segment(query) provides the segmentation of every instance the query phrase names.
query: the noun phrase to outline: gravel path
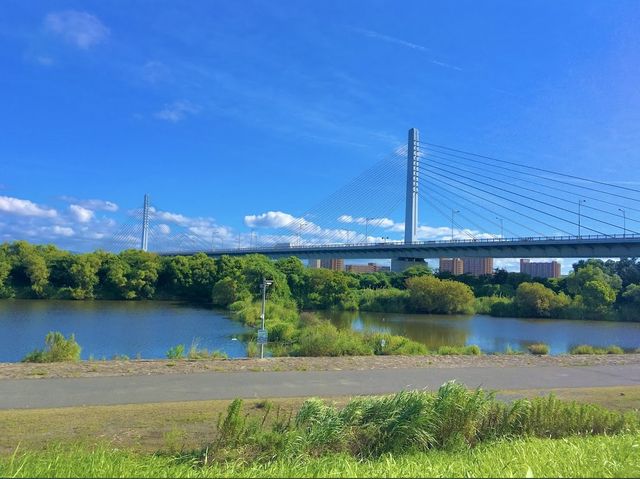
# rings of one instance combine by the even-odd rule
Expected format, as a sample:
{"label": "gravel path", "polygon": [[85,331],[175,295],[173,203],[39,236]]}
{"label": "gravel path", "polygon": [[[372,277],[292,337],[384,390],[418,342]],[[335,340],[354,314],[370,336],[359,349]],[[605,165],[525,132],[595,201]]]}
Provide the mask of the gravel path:
{"label": "gravel path", "polygon": [[509,367],[514,368],[531,367],[640,365],[640,354],[610,355],[576,355],[536,356],[524,354],[519,355],[443,356],[373,356],[328,358],[296,357],[270,358],[264,360],[254,359],[200,360],[174,360],[84,361],[76,363],[35,364],[31,363],[0,363],[0,380],[20,379],[65,378],[121,376],[170,375],[210,372],[254,372],[372,370],[421,368],[492,368]]}

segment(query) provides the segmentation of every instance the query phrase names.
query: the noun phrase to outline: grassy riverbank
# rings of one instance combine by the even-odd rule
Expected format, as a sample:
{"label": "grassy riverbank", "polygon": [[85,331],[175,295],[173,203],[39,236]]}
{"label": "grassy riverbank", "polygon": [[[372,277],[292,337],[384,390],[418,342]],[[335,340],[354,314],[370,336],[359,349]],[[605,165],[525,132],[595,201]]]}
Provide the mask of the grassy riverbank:
{"label": "grassy riverbank", "polygon": [[52,448],[43,452],[19,452],[12,457],[0,460],[0,476],[9,477],[272,477],[526,477],[640,477],[640,463],[637,452],[640,447],[640,435],[623,435],[612,437],[575,437],[557,440],[532,438],[516,440],[505,440],[459,451],[435,451],[402,455],[387,454],[378,458],[361,461],[344,454],[334,454],[318,458],[300,459],[282,459],[264,464],[248,464],[241,461],[219,465],[201,466],[195,461],[177,456],[143,455],[102,446],[93,449],[80,446],[68,448]]}
{"label": "grassy riverbank", "polygon": [[[640,398],[640,387],[591,389],[583,391],[591,401],[605,403],[621,412],[608,411],[597,406],[568,403],[555,398],[541,398],[505,405],[480,391],[466,391],[461,386],[447,385],[434,394],[416,392],[376,398],[338,398],[328,401],[293,399],[251,400],[246,402],[214,401],[0,412],[3,433],[0,455],[0,476],[19,477],[281,477],[430,476],[434,477],[485,476],[510,477],[535,476],[604,477],[634,477],[640,474],[638,422],[637,412],[629,412]],[[572,390],[556,390],[557,398],[579,394]],[[542,391],[528,391],[526,395],[537,396]]]}

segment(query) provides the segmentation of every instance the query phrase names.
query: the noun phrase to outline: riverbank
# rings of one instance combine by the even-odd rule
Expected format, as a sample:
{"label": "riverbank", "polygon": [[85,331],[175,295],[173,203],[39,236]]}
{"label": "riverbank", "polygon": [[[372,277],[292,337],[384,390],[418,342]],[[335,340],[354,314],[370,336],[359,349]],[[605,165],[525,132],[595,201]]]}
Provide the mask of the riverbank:
{"label": "riverbank", "polygon": [[585,366],[607,366],[640,364],[640,353],[601,355],[570,355],[538,356],[526,354],[519,355],[441,356],[436,355],[422,356],[363,356],[341,357],[282,357],[263,359],[169,360],[131,360],[85,361],[62,363],[0,363],[0,379],[77,378],[84,377],[139,376],[212,372],[257,372],[369,370],[389,369],[424,368],[508,367]]}

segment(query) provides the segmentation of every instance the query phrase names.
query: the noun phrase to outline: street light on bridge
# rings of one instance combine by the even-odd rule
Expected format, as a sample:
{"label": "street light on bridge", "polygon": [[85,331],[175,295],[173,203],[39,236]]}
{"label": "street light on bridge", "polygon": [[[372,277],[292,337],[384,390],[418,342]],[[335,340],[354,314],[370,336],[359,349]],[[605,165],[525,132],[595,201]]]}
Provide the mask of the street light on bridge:
{"label": "street light on bridge", "polygon": [[582,199],[578,200],[578,238],[581,238],[581,207],[582,203],[586,203],[586,199]]}
{"label": "street light on bridge", "polygon": [[623,220],[623,238],[626,238],[626,210],[621,208],[618,208],[619,211],[622,212]]}

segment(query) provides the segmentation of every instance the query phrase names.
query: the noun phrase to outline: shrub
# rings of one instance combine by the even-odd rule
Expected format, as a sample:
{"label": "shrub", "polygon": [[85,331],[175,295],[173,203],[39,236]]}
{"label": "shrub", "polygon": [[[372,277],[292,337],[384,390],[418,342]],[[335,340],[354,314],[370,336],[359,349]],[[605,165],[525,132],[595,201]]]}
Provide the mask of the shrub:
{"label": "shrub", "polygon": [[324,321],[315,327],[309,328],[305,328],[299,333],[298,341],[293,350],[293,354],[299,356],[332,356],[355,355],[372,355],[374,350],[365,343],[363,336],[349,330],[339,330],[328,321]]}
{"label": "shrub", "polygon": [[437,354],[442,355],[480,355],[481,351],[480,347],[476,345],[469,345],[467,346],[440,346],[437,350]]}
{"label": "shrub", "polygon": [[615,345],[612,345],[607,347],[607,354],[624,354],[624,350],[620,347]]}
{"label": "shrub", "polygon": [[512,302],[512,300],[508,298],[496,296],[485,296],[476,298],[475,303],[475,312],[478,314],[483,314],[492,315],[492,309],[497,305],[510,305]]}
{"label": "shrub", "polygon": [[549,346],[546,344],[542,343],[538,343],[536,344],[532,344],[527,347],[528,351],[532,354],[537,355],[547,355],[549,352]]}
{"label": "shrub", "polygon": [[403,312],[407,309],[407,305],[409,298],[409,291],[392,288],[384,288],[382,289],[368,289],[358,290],[359,298],[359,309],[363,311],[396,312]]}
{"label": "shrub", "polygon": [[184,354],[185,348],[184,344],[179,344],[173,347],[172,347],[167,351],[166,355],[168,359],[180,359],[184,358]]}
{"label": "shrub", "polygon": [[429,275],[417,276],[407,279],[406,284],[410,297],[410,305],[417,312],[450,314],[463,313],[472,313],[474,310],[474,305],[475,299],[471,288],[467,285],[460,282],[449,280],[441,280]]}
{"label": "shrub", "polygon": [[260,349],[255,341],[249,341],[247,344],[246,351],[247,357],[252,358],[257,357],[259,354]]}
{"label": "shrub", "polygon": [[583,355],[589,355],[620,354],[624,354],[624,350],[618,346],[612,345],[605,348],[599,348],[589,345],[580,345],[575,347],[570,350],[570,354]]}
{"label": "shrub", "polygon": [[76,361],[80,360],[81,347],[75,340],[74,334],[71,334],[68,339],[61,333],[52,331],[47,334],[45,341],[46,346],[44,350],[36,349],[25,357],[22,362],[36,362],[40,363],[51,362]]}
{"label": "shrub", "polygon": [[633,433],[638,432],[639,420],[637,413],[622,413],[610,411],[598,406],[561,401],[554,397],[517,400],[510,404],[495,399],[493,394],[480,390],[470,390],[452,381],[442,385],[436,393],[421,391],[406,391],[383,397],[356,397],[340,409],[316,398],[306,400],[293,419],[285,420],[276,419],[272,425],[246,420],[240,399],[230,404],[225,419],[220,418],[218,439],[214,445],[217,450],[242,451],[243,460],[263,459],[268,462],[279,456],[286,458],[312,456],[341,452],[363,459],[388,453],[402,453],[473,446],[484,441],[531,436],[547,438],[560,438],[578,435]]}
{"label": "shrub", "polygon": [[424,344],[414,341],[402,336],[393,335],[386,333],[370,333],[364,335],[364,339],[375,355],[425,355],[429,352],[427,348]]}
{"label": "shrub", "polygon": [[[208,349],[204,349],[199,348],[199,340],[194,339],[189,350],[187,354],[187,358],[192,360],[213,359],[227,359],[228,357],[227,353],[219,350],[215,350],[211,352],[208,351]],[[169,359],[177,359],[183,356],[180,356],[174,357],[169,357]]]}
{"label": "shrub", "polygon": [[503,354],[508,355],[518,355],[523,354],[523,351],[513,349],[510,345],[507,345],[507,346]]}

